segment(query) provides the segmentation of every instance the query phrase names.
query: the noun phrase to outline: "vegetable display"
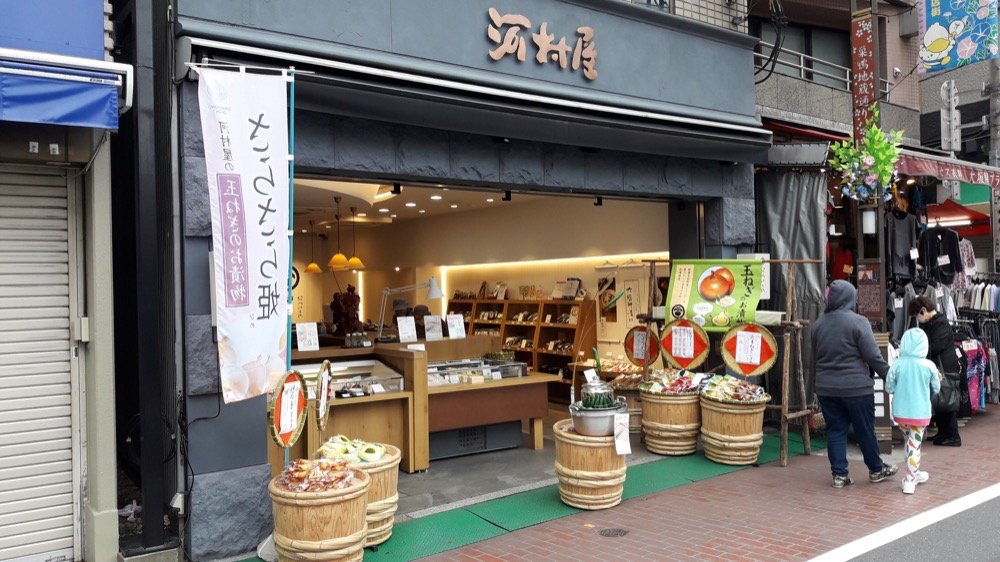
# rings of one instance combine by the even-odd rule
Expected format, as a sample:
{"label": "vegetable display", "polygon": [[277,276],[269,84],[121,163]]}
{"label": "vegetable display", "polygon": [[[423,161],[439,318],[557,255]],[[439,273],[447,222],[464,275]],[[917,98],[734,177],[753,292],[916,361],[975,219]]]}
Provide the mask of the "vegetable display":
{"label": "vegetable display", "polygon": [[582,407],[588,409],[599,409],[617,407],[617,403],[616,403],[612,392],[598,392],[584,396],[582,403]]}
{"label": "vegetable display", "polygon": [[346,461],[340,460],[320,459],[314,460],[298,459],[291,462],[279,476],[276,483],[280,487],[291,492],[319,492],[346,488],[352,485],[354,481],[354,473],[350,470]]}
{"label": "vegetable display", "polygon": [[366,442],[362,440],[353,440],[343,435],[335,435],[327,440],[316,452],[317,458],[339,460],[350,464],[379,461],[385,454],[385,448],[382,444]]}
{"label": "vegetable display", "polygon": [[715,375],[708,382],[702,391],[703,396],[713,399],[746,402],[763,402],[771,399],[762,387],[744,380],[728,375]]}

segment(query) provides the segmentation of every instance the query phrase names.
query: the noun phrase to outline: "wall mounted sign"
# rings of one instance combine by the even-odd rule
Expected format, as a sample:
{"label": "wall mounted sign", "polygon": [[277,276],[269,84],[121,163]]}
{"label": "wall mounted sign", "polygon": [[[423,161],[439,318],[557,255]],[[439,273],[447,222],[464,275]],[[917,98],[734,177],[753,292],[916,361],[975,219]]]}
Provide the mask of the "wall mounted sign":
{"label": "wall mounted sign", "polygon": [[852,80],[853,117],[853,125],[854,139],[864,139],[864,125],[873,117],[872,107],[879,95],[879,85],[878,68],[876,62],[875,22],[870,10],[854,14],[851,23]]}
{"label": "wall mounted sign", "polygon": [[289,448],[297,441],[305,424],[305,412],[307,402],[304,379],[298,371],[289,371],[276,387],[269,404],[268,411],[269,433],[276,444],[283,448]]}
{"label": "wall mounted sign", "polygon": [[724,362],[729,368],[746,376],[756,376],[767,372],[776,363],[777,353],[777,346],[773,335],[765,327],[751,323],[737,326],[732,329],[723,336],[721,351]]}
{"label": "wall mounted sign", "polygon": [[594,39],[594,28],[587,26],[576,27],[575,43],[571,46],[567,41],[567,36],[562,36],[556,42],[556,33],[549,33],[549,23],[542,21],[536,32],[532,33],[532,23],[529,18],[519,14],[500,14],[496,8],[490,8],[488,12],[490,24],[487,28],[487,36],[495,47],[487,52],[490,59],[497,61],[512,55],[520,62],[525,62],[528,49],[528,35],[534,45],[536,54],[534,58],[537,63],[544,65],[552,63],[562,70],[570,68],[574,71],[582,70],[583,76],[588,80],[593,81],[599,76],[596,69],[597,49]]}
{"label": "wall mounted sign", "polygon": [[664,357],[671,366],[682,369],[693,369],[702,365],[707,358],[709,351],[709,336],[702,327],[692,321],[685,319],[679,319],[667,324],[664,328],[664,335],[661,341]]}

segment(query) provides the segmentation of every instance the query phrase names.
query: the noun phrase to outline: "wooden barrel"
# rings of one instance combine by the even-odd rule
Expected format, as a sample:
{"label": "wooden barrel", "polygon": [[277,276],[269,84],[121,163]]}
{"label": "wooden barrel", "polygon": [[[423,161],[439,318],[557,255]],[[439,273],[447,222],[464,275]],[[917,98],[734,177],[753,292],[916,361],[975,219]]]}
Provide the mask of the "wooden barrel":
{"label": "wooden barrel", "polygon": [[703,396],[700,401],[702,413],[701,437],[705,454],[708,459],[722,464],[737,465],[756,464],[763,441],[763,417],[767,400],[756,403],[721,401]]}
{"label": "wooden barrel", "polygon": [[674,456],[690,454],[696,452],[699,429],[701,425],[701,409],[699,405],[699,394],[695,392],[683,394],[667,394],[642,392],[641,396],[642,410],[642,425],[646,447],[649,451],[657,454]]}
{"label": "wooden barrel", "polygon": [[387,444],[382,444],[386,452],[382,459],[374,462],[365,462],[352,465],[352,467],[362,470],[370,476],[371,482],[368,492],[368,501],[366,517],[368,528],[365,546],[372,546],[380,544],[389,539],[392,533],[394,521],[394,514],[397,510],[398,504],[398,468],[401,457],[401,451],[397,447]]}
{"label": "wooden barrel", "polygon": [[641,433],[642,429],[642,412],[641,399],[638,390],[623,389],[616,391],[616,396],[620,396],[624,397],[627,407],[627,411],[629,415],[629,432],[636,434]]}
{"label": "wooden barrel", "polygon": [[559,481],[560,499],[568,505],[587,510],[605,509],[620,504],[626,473],[625,455],[617,455],[613,436],[601,437],[579,435],[571,429],[572,419],[566,419],[555,423],[553,429],[556,447],[555,470]]}
{"label": "wooden barrel", "polygon": [[366,511],[367,497],[371,479],[364,471],[354,470],[354,483],[347,488],[318,492],[293,492],[285,490],[277,485],[277,477],[271,480],[268,489],[272,500],[274,523],[274,543],[280,562],[303,561],[349,561],[362,560],[367,533]]}

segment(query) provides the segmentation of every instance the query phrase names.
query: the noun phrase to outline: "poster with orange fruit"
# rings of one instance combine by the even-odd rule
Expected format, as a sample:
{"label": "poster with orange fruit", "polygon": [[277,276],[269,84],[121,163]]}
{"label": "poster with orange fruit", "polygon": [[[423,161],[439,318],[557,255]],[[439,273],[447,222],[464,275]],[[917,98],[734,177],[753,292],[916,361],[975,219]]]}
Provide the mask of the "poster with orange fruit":
{"label": "poster with orange fruit", "polygon": [[679,260],[672,260],[667,313],[673,319],[687,318],[710,332],[724,332],[737,325],[753,322],[761,291],[762,262],[755,260]]}

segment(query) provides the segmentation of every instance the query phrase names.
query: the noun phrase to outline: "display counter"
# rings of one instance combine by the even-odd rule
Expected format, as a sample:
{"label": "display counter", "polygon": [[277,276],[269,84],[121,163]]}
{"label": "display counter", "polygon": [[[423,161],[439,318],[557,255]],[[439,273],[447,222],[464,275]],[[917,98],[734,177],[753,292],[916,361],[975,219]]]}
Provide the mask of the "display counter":
{"label": "display counter", "polygon": [[[367,348],[321,348],[316,351],[292,351],[292,366],[312,367],[326,359],[334,363],[374,358],[403,376],[402,392],[387,392],[352,398],[336,398],[329,400],[330,418],[324,431],[319,431],[314,412],[310,411],[304,434],[290,451],[290,458],[307,458],[330,436],[341,434],[370,441],[392,444],[400,448],[402,457],[400,468],[407,472],[426,470],[430,463],[430,433],[514,421],[528,422],[529,446],[539,450],[543,445],[543,422],[548,406],[548,383],[561,380],[559,376],[531,372],[526,376],[468,384],[455,384],[428,388],[427,365],[429,361],[444,361],[478,357],[500,350],[500,339],[495,336],[471,336],[466,339],[419,342],[425,349],[413,349],[414,344],[400,343],[380,344]],[[269,448],[269,460],[276,475],[284,465],[283,451],[272,444]],[[309,379],[317,373],[302,372]]]}

